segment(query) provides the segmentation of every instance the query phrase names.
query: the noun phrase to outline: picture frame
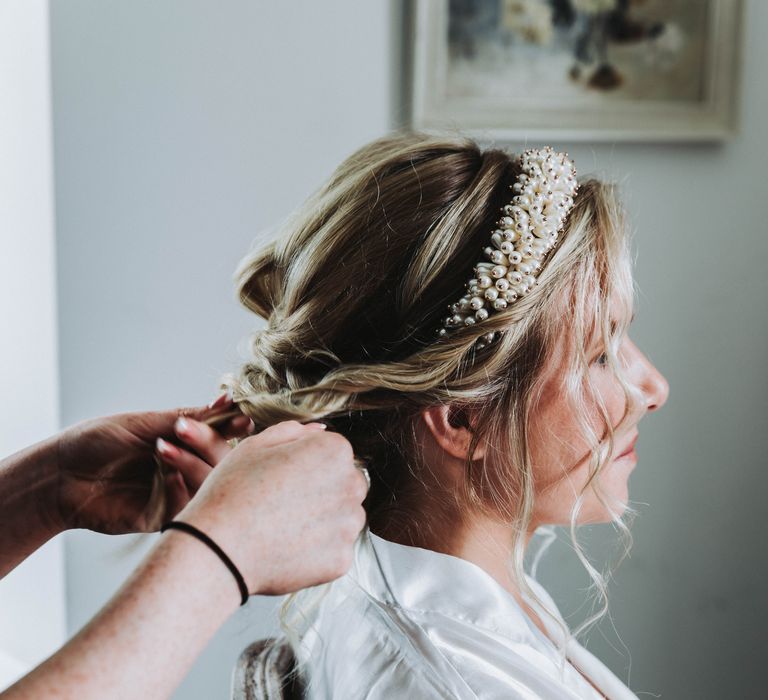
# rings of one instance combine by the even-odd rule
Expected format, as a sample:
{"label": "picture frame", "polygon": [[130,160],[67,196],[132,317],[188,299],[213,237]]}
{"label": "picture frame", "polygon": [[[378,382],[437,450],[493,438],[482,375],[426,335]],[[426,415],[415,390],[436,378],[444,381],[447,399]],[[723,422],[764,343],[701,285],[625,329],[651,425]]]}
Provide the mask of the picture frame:
{"label": "picture frame", "polygon": [[[744,10],[742,0],[414,0],[411,6],[411,127],[425,132],[456,129],[478,138],[496,141],[553,140],[558,141],[723,141],[736,134],[740,88],[740,43]],[[555,8],[579,7],[570,26],[553,24]],[[630,8],[614,22],[606,25],[606,8]],[[538,19],[524,16],[536,7],[543,8]],[[541,17],[549,11],[550,25]]]}

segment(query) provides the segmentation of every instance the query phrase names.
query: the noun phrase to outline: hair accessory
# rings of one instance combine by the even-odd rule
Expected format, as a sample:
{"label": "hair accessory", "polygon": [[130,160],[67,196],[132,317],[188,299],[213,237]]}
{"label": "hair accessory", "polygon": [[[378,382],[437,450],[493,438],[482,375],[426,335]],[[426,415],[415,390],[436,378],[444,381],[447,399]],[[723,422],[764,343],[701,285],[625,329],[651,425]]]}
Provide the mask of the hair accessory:
{"label": "hair accessory", "polygon": [[[529,291],[536,283],[547,253],[554,247],[566,217],[572,207],[578,187],[575,168],[567,153],[556,152],[548,146],[541,149],[528,149],[518,158],[522,171],[510,188],[517,194],[501,210],[503,214],[491,236],[492,246],[485,247],[484,252],[489,261],[481,261],[474,267],[475,275],[466,285],[467,291],[461,299],[448,307],[452,313],[437,332],[442,337],[450,329],[483,321],[494,311],[502,310]],[[482,335],[477,341],[478,349],[490,344],[496,336],[496,331]]]}
{"label": "hair accessory", "polygon": [[185,522],[172,520],[164,524],[160,529],[161,533],[169,529],[176,529],[187,533],[197,538],[209,547],[221,560],[233,575],[237,583],[241,596],[241,606],[247,604],[249,597],[248,588],[242,575],[237,567],[221,548],[207,535],[195,527]]}

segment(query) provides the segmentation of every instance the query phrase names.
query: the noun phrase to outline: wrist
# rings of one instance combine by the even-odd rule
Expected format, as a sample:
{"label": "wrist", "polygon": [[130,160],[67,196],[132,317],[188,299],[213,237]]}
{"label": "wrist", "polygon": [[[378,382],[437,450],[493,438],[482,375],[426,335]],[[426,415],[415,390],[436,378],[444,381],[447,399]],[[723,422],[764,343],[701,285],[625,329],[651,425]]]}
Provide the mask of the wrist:
{"label": "wrist", "polygon": [[22,450],[2,461],[0,468],[0,477],[2,481],[0,492],[6,514],[15,513],[19,515],[27,528],[48,539],[67,529],[59,509],[57,492],[59,480],[58,463],[58,437],[54,436]]}
{"label": "wrist", "polygon": [[204,532],[189,523],[179,520],[175,520],[167,523],[160,528],[161,533],[170,529],[183,532],[197,540],[215,554],[220,561],[230,573],[235,581],[241,598],[241,605],[245,605],[248,602],[249,594],[248,588],[243,576],[238,568],[224,550],[211,538]]}
{"label": "wrist", "polygon": [[197,602],[207,607],[213,613],[215,609],[225,619],[241,605],[242,595],[235,578],[215,552],[204,542],[187,532],[175,529],[169,529],[163,533],[158,549],[158,557],[173,563],[169,564],[186,573],[188,580],[194,581],[194,590],[190,592],[199,599]]}
{"label": "wrist", "polygon": [[49,440],[28,448],[0,461],[0,548],[0,579],[15,568],[18,564],[53,537],[63,530],[56,503],[55,493],[58,479],[55,466],[55,442]]}
{"label": "wrist", "polygon": [[[173,519],[187,523],[205,534],[221,549],[243,578],[248,592],[251,596],[259,594],[261,583],[257,577],[256,567],[245,566],[249,563],[249,558],[241,556],[243,551],[253,552],[254,546],[253,537],[243,542],[243,534],[249,529],[235,523],[228,519],[223,519],[218,512],[207,507],[202,507],[193,501]],[[217,558],[221,567],[231,578],[233,586],[237,587],[236,577],[228,569],[212,550],[211,555]],[[202,542],[198,542],[201,547],[208,547]],[[192,535],[182,535],[192,538]]]}

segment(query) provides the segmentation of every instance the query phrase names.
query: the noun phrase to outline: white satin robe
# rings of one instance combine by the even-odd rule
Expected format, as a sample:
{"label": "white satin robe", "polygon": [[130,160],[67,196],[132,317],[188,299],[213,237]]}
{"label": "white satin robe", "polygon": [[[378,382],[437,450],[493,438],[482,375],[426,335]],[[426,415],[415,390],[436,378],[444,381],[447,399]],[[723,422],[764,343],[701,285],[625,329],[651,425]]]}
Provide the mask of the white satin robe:
{"label": "white satin robe", "polygon": [[[387,541],[366,530],[356,544],[354,563],[348,574],[331,584],[318,606],[309,610],[299,656],[307,662],[305,669],[306,697],[315,700],[430,700],[434,699],[485,700],[598,700],[604,696],[612,700],[638,699],[601,661],[574,640],[570,643],[564,677],[560,677],[557,649],[502,586],[477,565],[453,556]],[[529,576],[527,582],[561,620],[562,616],[542,585]],[[552,620],[540,614],[549,634],[558,640],[561,634]],[[599,693],[574,667],[580,668],[603,693]]]}

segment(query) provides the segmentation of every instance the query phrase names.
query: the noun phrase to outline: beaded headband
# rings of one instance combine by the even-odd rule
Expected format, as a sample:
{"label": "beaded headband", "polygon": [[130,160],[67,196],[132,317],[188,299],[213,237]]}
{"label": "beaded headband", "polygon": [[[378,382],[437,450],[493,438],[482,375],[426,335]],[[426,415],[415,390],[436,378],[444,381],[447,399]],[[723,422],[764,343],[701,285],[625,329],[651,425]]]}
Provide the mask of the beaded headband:
{"label": "beaded headband", "polygon": [[[528,149],[519,158],[521,173],[510,187],[517,194],[501,210],[503,214],[491,236],[492,246],[485,247],[484,253],[490,262],[481,261],[474,267],[475,275],[466,285],[467,292],[459,301],[449,306],[452,315],[446,317],[437,335],[443,336],[451,329],[464,325],[472,325],[488,318],[491,312],[502,310],[525,294],[535,285],[547,253],[554,247],[567,215],[572,208],[578,187],[575,168],[567,153],[556,152],[549,146],[542,149]],[[479,350],[494,341],[497,332],[483,334],[476,342]]]}

